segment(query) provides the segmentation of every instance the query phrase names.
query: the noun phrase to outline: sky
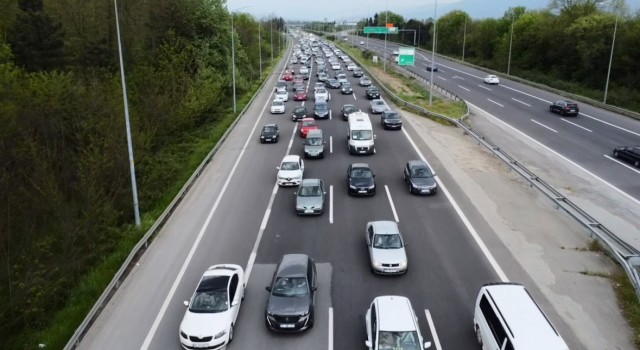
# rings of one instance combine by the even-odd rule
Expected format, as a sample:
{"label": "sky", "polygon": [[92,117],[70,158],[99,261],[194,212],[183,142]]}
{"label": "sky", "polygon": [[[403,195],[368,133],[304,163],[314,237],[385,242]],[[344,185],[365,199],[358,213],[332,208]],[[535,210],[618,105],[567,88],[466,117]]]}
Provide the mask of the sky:
{"label": "sky", "polygon": [[[466,12],[473,18],[500,18],[509,7],[524,6],[528,9],[540,9],[545,8],[551,0],[345,0],[325,0],[315,1],[285,0],[227,0],[227,6],[230,11],[237,10],[249,13],[258,18],[267,17],[274,15],[289,20],[311,20],[324,21],[325,17],[329,21],[338,20],[355,21],[367,17],[372,17],[374,13],[387,10],[400,14],[406,19],[414,18],[419,19],[433,18],[435,1],[437,1],[437,17],[453,10],[462,10]],[[634,13],[640,9],[640,0],[626,0],[630,8]]]}

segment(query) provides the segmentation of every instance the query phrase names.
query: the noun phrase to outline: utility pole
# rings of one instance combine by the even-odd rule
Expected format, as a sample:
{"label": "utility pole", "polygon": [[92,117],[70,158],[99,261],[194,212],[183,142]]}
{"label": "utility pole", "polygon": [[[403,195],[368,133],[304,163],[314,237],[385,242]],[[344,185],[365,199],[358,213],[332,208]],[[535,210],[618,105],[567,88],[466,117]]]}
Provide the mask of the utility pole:
{"label": "utility pole", "polygon": [[466,32],[466,15],[464,18],[463,41],[462,54],[462,60],[464,63],[465,56]]}
{"label": "utility pole", "polygon": [[273,62],[274,57],[273,54],[274,49],[273,42],[273,19],[270,19],[271,31],[271,61]]}
{"label": "utility pole", "polygon": [[513,37],[514,17],[514,13],[512,8],[512,14],[511,12],[512,18],[512,20],[510,34],[510,42],[508,58],[508,62],[507,75],[510,75],[510,69],[511,59],[512,49]]}
{"label": "utility pole", "polygon": [[262,74],[262,62],[261,45],[261,29],[262,23],[263,22],[259,21],[258,29],[259,33],[259,46],[260,70],[259,68],[260,74],[260,78]]}
{"label": "utility pole", "polygon": [[435,61],[436,40],[437,26],[437,0],[435,0],[434,9],[434,29],[432,41],[432,53],[431,66],[432,64],[430,75],[430,81],[429,106],[433,105],[432,104],[433,86],[433,80]]}

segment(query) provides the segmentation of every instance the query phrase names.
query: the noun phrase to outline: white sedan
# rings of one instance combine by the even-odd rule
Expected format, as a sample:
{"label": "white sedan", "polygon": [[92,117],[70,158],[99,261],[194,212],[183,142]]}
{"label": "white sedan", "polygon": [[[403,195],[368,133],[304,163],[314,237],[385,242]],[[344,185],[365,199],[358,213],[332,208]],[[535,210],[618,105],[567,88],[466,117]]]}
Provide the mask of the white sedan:
{"label": "white sedan", "polygon": [[276,100],[280,100],[284,102],[287,102],[288,100],[288,92],[285,90],[280,90],[276,92],[275,97]]}
{"label": "white sedan", "polygon": [[347,70],[352,71],[357,68],[357,67],[355,63],[349,63],[347,66]]}
{"label": "white sedan", "polygon": [[272,103],[270,109],[271,114],[281,114],[285,113],[285,105],[283,101],[279,99],[276,99],[272,101]]}
{"label": "white sedan", "polygon": [[234,336],[234,328],[245,292],[244,271],[240,265],[225,264],[227,265],[215,265],[208,268],[200,280],[190,301],[183,301],[188,308],[180,325],[179,338],[182,347],[186,349],[203,348],[221,348],[232,341]]}
{"label": "white sedan", "polygon": [[331,66],[333,70],[339,70],[341,68],[339,63],[337,62],[333,62]]}
{"label": "white sedan", "polygon": [[487,75],[484,79],[484,83],[489,84],[499,84],[499,79],[497,76],[493,75]]}
{"label": "white sedan", "polygon": [[323,101],[328,101],[330,98],[330,96],[328,92],[325,88],[319,88],[315,90],[314,96],[314,100],[316,101],[325,100]]}

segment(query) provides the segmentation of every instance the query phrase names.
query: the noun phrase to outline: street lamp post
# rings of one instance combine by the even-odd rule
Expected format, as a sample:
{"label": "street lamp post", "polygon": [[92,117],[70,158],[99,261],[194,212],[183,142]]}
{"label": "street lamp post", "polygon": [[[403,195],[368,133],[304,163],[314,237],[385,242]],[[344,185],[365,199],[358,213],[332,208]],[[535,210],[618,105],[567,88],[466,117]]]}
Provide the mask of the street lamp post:
{"label": "street lamp post", "polygon": [[[388,29],[386,33],[385,31],[384,53],[383,58],[383,69],[386,74],[386,69],[387,49],[387,45]],[[385,27],[387,27],[388,19],[388,0],[387,1],[386,3],[387,7],[385,13]]]}
{"label": "street lamp post", "polygon": [[603,103],[606,104],[608,94],[608,90],[612,65],[612,62],[614,50],[617,31],[617,28],[619,16],[618,12],[617,11],[614,27],[612,42],[611,48],[610,57],[608,68],[606,81],[604,94]]}
{"label": "street lamp post", "polygon": [[434,6],[434,29],[432,41],[432,54],[431,65],[432,65],[430,73],[430,83],[429,81],[430,88],[429,99],[429,103],[430,107],[432,105],[433,85],[433,81],[435,60],[436,41],[437,25],[437,0],[436,0]]}
{"label": "street lamp post", "polygon": [[513,36],[514,18],[514,14],[512,9],[512,20],[510,34],[510,41],[508,58],[508,62],[507,75],[510,75],[510,70],[511,58],[512,50]]}
{"label": "street lamp post", "polygon": [[466,32],[466,15],[464,18],[463,39],[462,56],[462,60],[464,63],[465,56]]}
{"label": "street lamp post", "polygon": [[271,54],[271,60],[272,62],[274,58],[273,55],[273,19],[270,19],[271,31],[271,50],[270,48]]}
{"label": "street lamp post", "polygon": [[117,0],[114,0],[115,16],[117,34],[119,57],[124,106],[126,130],[128,151],[132,189],[135,224],[138,228],[141,223],[139,209],[139,205],[135,169],[131,130],[127,96],[126,83],[123,58],[119,20]]}
{"label": "street lamp post", "polygon": [[262,74],[262,63],[261,44],[261,29],[262,23],[263,22],[259,21],[259,27],[258,25],[259,35],[259,64],[260,78]]}
{"label": "street lamp post", "polygon": [[236,11],[246,8],[251,6],[245,6],[230,12],[231,16],[231,28],[232,60],[232,79],[233,101],[233,111],[235,116],[237,110],[236,91],[235,66],[235,41],[234,39],[235,35],[235,31],[233,23],[234,16]]}

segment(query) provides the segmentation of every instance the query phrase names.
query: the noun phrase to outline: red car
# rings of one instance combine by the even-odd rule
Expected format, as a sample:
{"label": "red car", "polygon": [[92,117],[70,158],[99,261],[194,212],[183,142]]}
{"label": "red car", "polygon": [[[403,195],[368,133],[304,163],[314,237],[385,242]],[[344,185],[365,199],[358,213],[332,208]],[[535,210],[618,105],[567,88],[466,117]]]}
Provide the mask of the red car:
{"label": "red car", "polygon": [[310,130],[315,130],[319,129],[319,128],[314,118],[305,118],[301,120],[300,135],[302,138],[306,138],[307,135]]}
{"label": "red car", "polygon": [[290,73],[285,73],[283,77],[283,80],[288,81],[292,81],[293,79],[293,75]]}
{"label": "red car", "polygon": [[306,91],[302,89],[298,89],[294,94],[294,101],[306,101],[307,99],[307,95]]}

